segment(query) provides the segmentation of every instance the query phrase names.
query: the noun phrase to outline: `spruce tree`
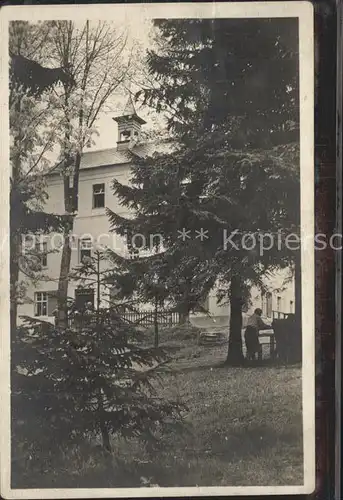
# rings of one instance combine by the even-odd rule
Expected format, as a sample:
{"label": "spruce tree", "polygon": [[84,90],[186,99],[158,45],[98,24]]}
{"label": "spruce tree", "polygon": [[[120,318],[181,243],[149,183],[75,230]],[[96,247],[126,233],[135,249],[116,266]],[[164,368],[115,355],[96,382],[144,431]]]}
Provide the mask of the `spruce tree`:
{"label": "spruce tree", "polygon": [[[168,129],[175,139],[175,148],[168,154],[159,154],[145,159],[134,159],[131,186],[123,186],[114,180],[114,191],[123,205],[135,213],[135,218],[126,219],[109,211],[112,229],[124,235],[127,230],[145,235],[147,247],[152,234],[163,235],[164,255],[173,255],[169,270],[180,277],[185,271],[184,266],[194,258],[204,265],[207,283],[214,279],[227,284],[227,296],[230,300],[230,336],[228,361],[239,364],[243,360],[241,336],[243,289],[252,282],[263,288],[263,276],[277,268],[292,265],[298,256],[283,245],[280,250],[274,246],[261,256],[258,245],[253,248],[246,240],[265,233],[275,235],[280,230],[283,239],[288,232],[299,232],[300,221],[299,156],[298,139],[299,129],[297,68],[298,62],[296,21],[284,19],[280,20],[250,19],[245,20],[160,20],[155,22],[159,38],[158,50],[149,52],[148,64],[151,75],[156,78],[157,88],[142,90],[144,103],[168,113]],[[225,236],[237,232],[234,241],[240,243],[238,249],[226,243]],[[194,273],[194,284],[205,280]],[[241,240],[245,234],[246,248],[242,247]],[[181,236],[183,229],[188,232]]]}
{"label": "spruce tree", "polygon": [[[274,246],[260,255],[258,235],[272,232],[274,237],[279,229],[281,233],[292,229],[292,221],[281,202],[285,194],[297,185],[297,172],[293,165],[297,155],[286,155],[281,162],[277,152],[269,152],[262,157],[256,154],[250,156],[250,162],[243,162],[240,155],[233,154],[225,143],[214,151],[213,145],[210,167],[207,162],[201,160],[210,149],[203,141],[196,152],[181,153],[185,160],[184,177],[192,181],[185,183],[176,180],[179,173],[178,153],[136,161],[134,166],[131,180],[133,187],[122,186],[114,181],[115,191],[122,203],[130,209],[136,211],[136,217],[128,219],[108,211],[112,229],[124,235],[129,227],[132,234],[143,234],[148,248],[150,235],[160,235],[163,239],[164,248],[158,256],[145,257],[144,266],[149,268],[155,260],[160,260],[157,268],[161,280],[169,292],[168,297],[181,307],[191,310],[213,286],[216,280],[227,285],[231,306],[230,349],[235,344],[234,353],[241,353],[241,309],[243,305],[242,287],[250,283],[263,287],[262,277],[280,267],[291,266],[293,255],[283,244],[280,250]],[[242,247],[241,238],[250,235],[256,238],[257,248],[253,248],[246,237],[246,248]],[[222,162],[223,158],[230,159],[230,176]],[[233,241],[237,248],[224,240],[237,231]],[[133,283],[137,274],[137,268],[131,265]],[[266,181],[255,188],[259,178]],[[184,239],[182,235],[183,228],[187,231]],[[205,235],[201,242],[201,234]]]}

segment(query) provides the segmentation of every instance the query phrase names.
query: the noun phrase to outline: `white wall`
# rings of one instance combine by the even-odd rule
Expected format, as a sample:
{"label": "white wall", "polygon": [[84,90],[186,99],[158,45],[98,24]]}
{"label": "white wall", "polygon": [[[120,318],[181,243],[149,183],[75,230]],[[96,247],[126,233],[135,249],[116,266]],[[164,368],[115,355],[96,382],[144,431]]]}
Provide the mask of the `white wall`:
{"label": "white wall", "polygon": [[[80,170],[78,214],[75,218],[72,243],[72,252],[71,269],[80,264],[79,259],[79,242],[82,237],[92,237],[95,249],[98,244],[106,245],[121,254],[126,253],[126,246],[123,239],[109,231],[109,221],[105,212],[105,208],[92,209],[93,184],[105,183],[105,206],[123,216],[128,216],[127,210],[120,206],[118,198],[113,193],[111,185],[114,178],[118,179],[122,184],[129,184],[130,172],[130,164],[108,167],[98,167],[94,169]],[[34,315],[34,309],[33,300],[35,291],[50,291],[57,290],[60,265],[62,237],[58,234],[51,234],[46,240],[48,244],[48,251],[55,250],[48,255],[48,267],[45,272],[49,279],[42,281],[34,287],[30,287],[27,294],[31,302],[18,306],[18,314]],[[272,308],[275,312],[278,308],[277,297],[280,297],[280,311],[286,313],[291,311],[291,301],[295,302],[293,281],[286,286],[284,290],[280,290],[290,271],[286,270],[277,273],[265,283],[272,294]],[[48,178],[47,192],[49,197],[46,204],[46,211],[58,214],[64,214],[63,180],[61,176],[55,175]],[[209,296],[209,314],[220,321],[227,322],[229,314],[229,304],[218,305],[216,295],[216,289],[213,289]],[[252,310],[262,305],[261,292],[257,289],[251,289],[252,308],[246,313],[250,314]],[[71,281],[69,285],[68,294],[73,298],[76,285]]]}
{"label": "white wall", "polygon": [[[294,312],[295,299],[294,280],[289,281],[289,269],[285,269],[274,273],[272,277],[264,280],[265,285],[272,296],[272,311],[278,311],[278,303],[280,313],[289,313]],[[229,303],[219,304],[217,303],[216,292],[216,287],[209,293],[209,315],[215,319],[218,324],[227,324],[229,320],[230,308]],[[255,308],[262,308],[262,295],[260,290],[256,287],[252,287],[251,292],[251,305],[243,315],[244,319],[251,314]],[[268,317],[264,314],[265,321],[271,320],[272,316]],[[202,313],[197,313],[194,317],[200,317]],[[291,302],[293,302],[293,306],[291,306]],[[278,301],[278,297],[280,297],[279,302]]]}
{"label": "white wall", "polygon": [[[126,248],[124,240],[117,235],[110,232],[110,224],[104,208],[92,209],[93,184],[105,183],[105,206],[123,216],[128,216],[127,211],[120,206],[118,198],[114,195],[111,186],[113,179],[117,179],[123,184],[128,184],[130,175],[130,164],[108,167],[99,167],[95,169],[80,170],[78,214],[74,221],[73,236],[71,242],[72,252],[71,269],[80,264],[79,257],[79,241],[84,237],[91,236],[95,249],[99,243],[106,246],[123,255]],[[61,255],[62,235],[53,233],[43,238],[48,243],[48,267],[43,271],[47,278],[36,285],[29,288],[27,294],[29,301],[19,306],[18,315],[34,315],[34,309],[33,301],[35,291],[50,291],[57,290]],[[55,175],[47,179],[47,190],[48,197],[45,208],[48,213],[63,214],[64,210],[63,182],[61,176]],[[68,290],[69,296],[73,297],[76,284],[71,281]]]}
{"label": "white wall", "polygon": [[[285,269],[274,273],[273,277],[265,280],[265,283],[269,291],[272,295],[272,309],[274,312],[287,313],[294,313],[295,299],[294,279],[289,280],[289,269]],[[251,295],[253,305],[250,310],[258,307],[262,308],[262,298],[260,290],[257,289],[253,289]]]}

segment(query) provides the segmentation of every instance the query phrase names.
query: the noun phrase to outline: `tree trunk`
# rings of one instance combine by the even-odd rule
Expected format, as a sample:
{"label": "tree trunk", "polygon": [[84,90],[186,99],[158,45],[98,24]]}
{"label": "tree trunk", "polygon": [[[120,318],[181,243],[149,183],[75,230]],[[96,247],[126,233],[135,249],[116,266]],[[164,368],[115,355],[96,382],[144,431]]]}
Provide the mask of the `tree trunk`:
{"label": "tree trunk", "polygon": [[59,281],[58,284],[58,292],[57,297],[58,311],[56,319],[56,325],[63,328],[67,328],[68,324],[68,306],[67,302],[68,292],[69,275],[71,259],[70,234],[71,229],[68,224],[64,231],[64,239],[61,260]]}
{"label": "tree trunk", "polygon": [[73,211],[78,211],[78,203],[79,189],[78,190],[79,183],[79,175],[81,160],[81,154],[78,152],[75,157],[75,167],[73,175],[73,186],[72,197],[71,204],[72,202]]}
{"label": "tree trunk", "polygon": [[98,251],[96,255],[97,263],[96,281],[97,285],[97,323],[99,323],[99,318],[101,303],[101,282],[100,265],[100,261],[101,259],[100,254]]}
{"label": "tree trunk", "polygon": [[158,320],[158,297],[155,298],[154,317],[154,346],[157,348],[159,344],[159,339]]}
{"label": "tree trunk", "polygon": [[179,314],[179,323],[180,325],[184,325],[188,323],[189,321],[189,312],[190,314],[189,305],[189,299],[192,281],[189,277],[187,277],[185,283],[184,294],[183,296]]}
{"label": "tree trunk", "polygon": [[21,240],[20,236],[14,227],[13,230],[10,228],[11,232],[10,237],[10,318],[11,338],[14,338],[17,325],[17,310],[18,306],[17,287],[19,279],[19,261]]}
{"label": "tree trunk", "polygon": [[100,427],[102,438],[102,443],[103,449],[109,453],[113,452],[112,451],[108,429],[103,417],[104,413],[103,396],[101,390],[102,389],[99,389],[98,400],[98,405],[100,416]]}
{"label": "tree trunk", "polygon": [[[63,181],[64,187],[64,203],[65,213],[69,220],[66,220],[64,230],[64,239],[61,259],[57,300],[58,309],[56,321],[56,325],[63,328],[67,328],[68,324],[68,309],[67,304],[69,276],[71,260],[70,234],[73,232],[74,216],[77,209],[79,185],[79,173],[81,158],[81,154],[77,153],[74,159],[72,158],[68,149],[71,134],[71,130],[69,113],[67,111],[66,116],[68,125],[65,131],[65,151],[64,166],[65,172]],[[65,97],[65,105],[68,109],[70,93],[70,88],[65,87],[66,94]],[[69,170],[72,164],[74,168],[71,174]],[[72,179],[72,187],[70,184]]]}
{"label": "tree trunk", "polygon": [[[70,236],[73,230],[74,220],[74,215],[77,208],[76,206],[78,202],[78,192],[79,188],[78,181],[78,172],[80,167],[81,155],[78,154],[74,162],[73,185],[71,189],[70,184],[70,176],[64,176],[64,198],[65,212],[69,215],[70,219],[65,222],[64,236],[64,240],[61,259],[59,280],[58,287],[58,311],[56,324],[60,327],[65,328],[68,326],[68,310],[67,306],[68,290],[69,277],[71,258]],[[66,163],[70,164],[72,161],[67,154]],[[75,178],[77,182],[75,185]]]}
{"label": "tree trunk", "polygon": [[112,452],[112,448],[111,447],[109,433],[106,425],[105,422],[102,421],[101,423],[101,427],[102,443],[104,450],[105,450],[110,453]]}
{"label": "tree trunk", "polygon": [[230,293],[230,313],[229,336],[228,353],[226,363],[232,366],[240,366],[243,364],[244,360],[242,345],[242,307],[243,303],[241,295],[241,291],[240,280],[238,276],[233,276],[231,280]]}

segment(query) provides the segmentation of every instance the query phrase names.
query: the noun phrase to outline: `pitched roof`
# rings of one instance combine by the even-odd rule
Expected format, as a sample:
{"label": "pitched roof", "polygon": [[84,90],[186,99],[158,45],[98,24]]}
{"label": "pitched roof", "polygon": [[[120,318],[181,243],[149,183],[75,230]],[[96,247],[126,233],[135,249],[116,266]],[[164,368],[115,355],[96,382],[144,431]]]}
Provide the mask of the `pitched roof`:
{"label": "pitched roof", "polygon": [[[166,144],[147,143],[133,146],[132,148],[118,151],[116,147],[107,149],[83,152],[81,160],[80,170],[84,170],[89,169],[106,166],[112,166],[130,163],[135,155],[141,157],[152,155],[154,152],[165,153],[170,150],[170,145]],[[48,172],[51,174],[59,173],[61,168],[55,167]]]}
{"label": "pitched roof", "polygon": [[106,166],[111,166],[128,163],[132,162],[134,155],[142,157],[152,154],[157,150],[156,145],[152,144],[142,144],[140,145],[136,145],[129,149],[119,151],[115,148],[86,152],[82,155],[80,169],[85,169]]}
{"label": "pitched roof", "polygon": [[116,165],[128,163],[132,160],[132,154],[130,150],[126,150],[118,151],[116,147],[115,148],[93,151],[89,151],[82,154],[80,169],[85,169],[104,166]]}

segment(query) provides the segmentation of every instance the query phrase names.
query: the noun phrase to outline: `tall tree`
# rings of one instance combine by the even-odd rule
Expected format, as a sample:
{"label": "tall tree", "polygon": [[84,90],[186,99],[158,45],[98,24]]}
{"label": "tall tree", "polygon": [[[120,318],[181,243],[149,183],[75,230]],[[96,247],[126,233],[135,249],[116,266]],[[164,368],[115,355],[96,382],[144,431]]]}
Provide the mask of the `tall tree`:
{"label": "tall tree", "polygon": [[52,60],[59,66],[67,67],[75,86],[65,81],[61,90],[58,94],[59,98],[57,103],[63,116],[63,125],[64,135],[61,142],[60,157],[60,170],[63,176],[65,213],[67,221],[63,230],[64,242],[62,250],[58,290],[58,323],[66,325],[66,315],[68,282],[68,275],[70,270],[71,252],[69,241],[69,236],[73,228],[74,218],[78,210],[79,176],[82,153],[96,131],[96,122],[99,115],[113,95],[127,79],[130,74],[133,51],[127,44],[127,36],[125,32],[114,27],[111,23],[101,22],[95,23],[88,21],[81,25],[68,21],[58,21],[48,23],[51,31],[52,47]]}
{"label": "tall tree", "polygon": [[[139,94],[145,104],[168,112],[168,126],[178,145],[172,153],[135,161],[131,187],[125,187],[115,182],[114,187],[121,200],[136,213],[135,219],[129,221],[109,212],[113,229],[121,231],[125,228],[145,234],[162,233],[167,251],[190,247],[189,237],[197,241],[191,246],[202,261],[208,261],[208,274],[227,282],[231,306],[230,323],[229,362],[242,362],[241,320],[242,288],[246,282],[254,282],[263,287],[262,277],[265,272],[294,262],[294,254],[283,245],[281,251],[274,247],[260,256],[258,247],[243,243],[237,248],[225,240],[224,235],[239,231],[234,241],[267,233],[299,231],[299,179],[298,134],[297,25],[295,20],[240,19],[236,20],[160,20],[155,22],[158,32],[157,49],[148,53],[148,67],[155,80],[154,88],[143,89]],[[190,232],[183,242],[179,232],[184,228]],[[206,234],[201,242],[201,231]]]}
{"label": "tall tree", "polygon": [[53,69],[44,67],[39,62],[46,62],[45,46],[48,42],[48,32],[40,25],[33,25],[27,22],[15,21],[10,24],[10,67],[9,76],[10,100],[10,134],[11,138],[10,157],[11,169],[10,192],[10,250],[11,254],[10,269],[11,299],[11,330],[14,334],[17,318],[17,303],[25,289],[24,281],[19,278],[20,272],[30,279],[37,279],[40,269],[37,265],[37,255],[32,259],[36,246],[27,253],[23,245],[22,237],[29,233],[38,234],[60,229],[63,218],[44,213],[44,204],[46,197],[43,173],[49,164],[46,154],[51,150],[57,137],[58,123],[53,117],[50,98],[52,87],[63,81],[68,81],[68,73],[62,68]]}
{"label": "tall tree", "polygon": [[[132,171],[131,186],[124,186],[114,180],[115,191],[120,200],[136,216],[125,218],[108,210],[112,229],[123,235],[128,231],[145,236],[146,249],[150,249],[151,235],[159,236],[163,242],[163,249],[160,254],[145,258],[144,266],[149,267],[158,259],[160,263],[155,269],[167,289],[169,298],[189,310],[212,288],[216,281],[227,284],[231,304],[230,347],[237,345],[237,351],[233,348],[234,358],[241,357],[241,311],[245,294],[242,289],[246,282],[254,283],[263,288],[262,276],[282,266],[286,267],[292,263],[293,254],[288,250],[283,241],[280,248],[275,244],[278,230],[283,240],[287,231],[292,229],[292,221],[282,202],[282,197],[297,185],[296,153],[284,155],[277,150],[251,154],[248,161],[242,161],[242,153],[232,152],[229,145],[213,141],[214,134],[210,134],[207,144],[202,137],[193,150],[178,151],[173,154],[135,161]],[[180,158],[185,166],[182,173],[184,182],[180,182]],[[190,279],[190,289],[184,281],[188,275]],[[271,248],[269,234],[275,239]],[[182,290],[191,292],[182,296]],[[231,168],[228,175],[227,163]]]}
{"label": "tall tree", "polygon": [[156,49],[148,52],[148,67],[153,85],[140,91],[144,102],[161,111],[165,109],[168,114],[168,128],[184,141],[185,137],[194,138],[200,133],[222,128],[229,136],[232,147],[264,147],[298,140],[299,121],[298,112],[298,40],[297,21],[290,19],[218,19],[208,20],[191,19],[187,20],[156,20]]}

